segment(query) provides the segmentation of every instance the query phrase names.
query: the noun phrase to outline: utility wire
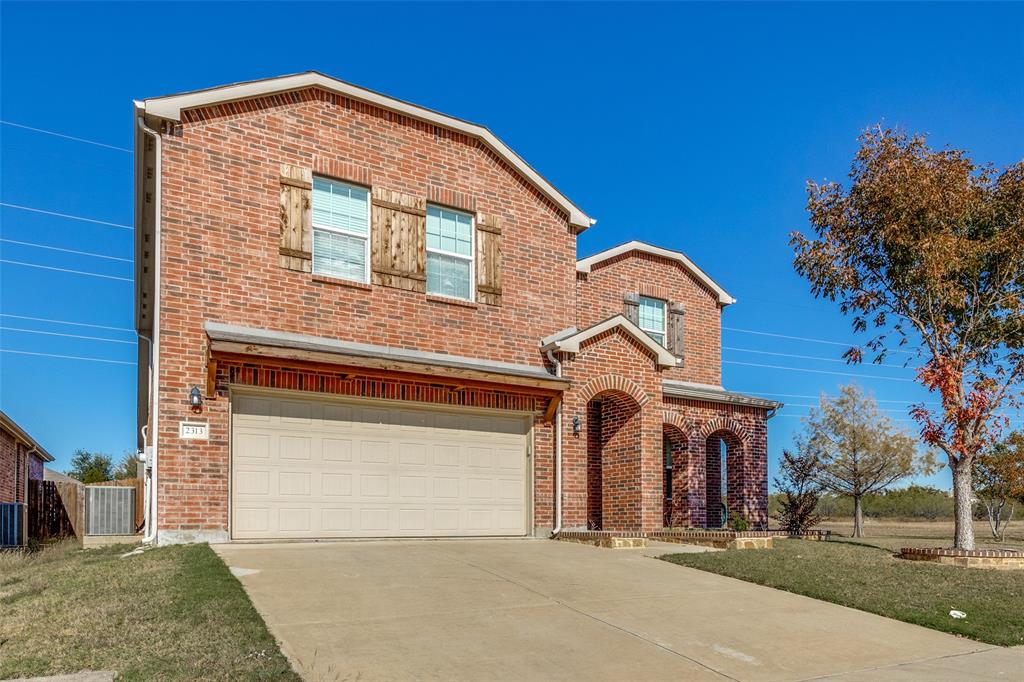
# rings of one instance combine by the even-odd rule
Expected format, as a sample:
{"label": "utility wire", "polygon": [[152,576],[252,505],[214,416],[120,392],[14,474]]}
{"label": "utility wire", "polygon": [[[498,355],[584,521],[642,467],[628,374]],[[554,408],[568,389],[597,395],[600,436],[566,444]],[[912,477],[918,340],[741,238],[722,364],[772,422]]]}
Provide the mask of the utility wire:
{"label": "utility wire", "polygon": [[0,313],[0,317],[7,317],[17,319],[30,320],[34,321],[68,325],[88,327],[120,331],[135,332],[135,329],[94,324],[44,318],[11,314],[5,313]]}
{"label": "utility wire", "polygon": [[0,242],[4,242],[37,248],[69,253],[98,258],[128,262],[133,262],[133,259],[100,254],[41,244],[3,238],[0,238]]}
{"label": "utility wire", "polygon": [[876,375],[866,375],[850,373],[792,367],[735,361],[723,360],[723,364],[729,364],[745,366],[793,371],[844,376],[865,379],[876,379],[894,381],[908,382],[913,383],[914,379],[891,377]]}
{"label": "utility wire", "polygon": [[80,216],[68,214],[42,209],[4,202],[0,202],[0,206],[24,211],[37,213],[86,222],[130,230],[134,230],[133,226]]}
{"label": "utility wire", "polygon": [[[722,325],[721,329],[731,331],[756,335],[818,343],[840,346],[848,348],[856,344],[806,337],[796,336],[753,330],[733,327]],[[915,355],[915,352],[899,349],[895,349],[889,352],[894,352]]]}
{"label": "utility wire", "polygon": [[11,260],[5,259],[0,259],[0,263],[5,263],[48,270],[95,277],[130,282],[135,281],[129,278],[102,274],[63,268]]}
{"label": "utility wire", "polygon": [[126,365],[136,365],[136,362],[122,361],[88,357],[64,355],[47,353],[23,351],[10,349],[4,349],[0,348],[0,352],[17,354],[31,356],[50,357],[86,361]]}
{"label": "utility wire", "polygon": [[[740,391],[738,392],[759,396],[767,396],[812,399],[819,399],[821,395],[788,394],[782,393],[776,393],[757,391]],[[876,399],[875,402],[884,403],[897,403],[910,405],[922,401],[908,400],[884,399]],[[923,404],[939,405],[938,402],[931,401]],[[830,395],[825,396],[829,398],[835,398],[838,396]]]}
{"label": "utility wire", "polygon": [[133,153],[133,150],[126,148],[108,144],[83,138],[72,136],[54,131],[29,126],[5,120],[0,120],[0,124],[50,135],[66,139],[124,152]]}
{"label": "utility wire", "polygon": [[[851,364],[844,360],[832,358],[775,352],[725,346],[723,349],[732,351],[784,357],[837,363],[844,364]],[[899,369],[913,369],[915,368],[885,363],[876,364],[872,363],[875,366]]]}
{"label": "utility wire", "polygon": [[106,338],[57,332],[52,332],[13,327],[0,326],[0,330],[37,334],[91,340],[125,344],[130,345],[135,345],[137,341],[130,341]]}

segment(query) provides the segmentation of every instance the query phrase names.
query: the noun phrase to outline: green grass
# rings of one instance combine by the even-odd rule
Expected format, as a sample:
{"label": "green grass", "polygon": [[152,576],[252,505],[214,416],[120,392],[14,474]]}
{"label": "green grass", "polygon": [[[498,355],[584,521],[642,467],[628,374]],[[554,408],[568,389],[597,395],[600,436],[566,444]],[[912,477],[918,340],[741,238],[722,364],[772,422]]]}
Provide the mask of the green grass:
{"label": "green grass", "polygon": [[[1024,572],[968,569],[895,559],[890,548],[846,541],[821,542],[798,540],[776,540],[773,550],[735,550],[697,554],[673,554],[661,558],[674,563],[728,576],[827,601],[994,644],[1007,646],[1024,644]],[[964,611],[968,617],[960,621],[949,616],[951,609]],[[900,545],[899,539],[887,538],[886,545]]]}
{"label": "green grass", "polygon": [[122,546],[83,550],[64,545],[30,555],[0,554],[0,679],[93,670],[114,670],[125,680],[298,680],[242,588],[217,555],[206,544],[149,549],[140,555],[120,558],[129,548]]}

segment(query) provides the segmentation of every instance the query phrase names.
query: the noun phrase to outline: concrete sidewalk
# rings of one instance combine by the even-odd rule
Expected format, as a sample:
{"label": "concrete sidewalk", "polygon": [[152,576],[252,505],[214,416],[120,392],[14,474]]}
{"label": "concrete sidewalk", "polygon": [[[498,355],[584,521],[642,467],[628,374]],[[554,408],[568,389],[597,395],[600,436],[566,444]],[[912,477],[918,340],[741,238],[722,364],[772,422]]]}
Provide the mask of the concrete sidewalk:
{"label": "concrete sidewalk", "polygon": [[408,680],[412,679],[479,680],[799,680],[825,678],[847,680],[1024,679],[1024,651],[987,645],[839,606],[663,562],[649,556],[661,550],[611,550],[543,540],[360,542],[215,546],[218,553],[233,568],[286,653],[306,679]]}

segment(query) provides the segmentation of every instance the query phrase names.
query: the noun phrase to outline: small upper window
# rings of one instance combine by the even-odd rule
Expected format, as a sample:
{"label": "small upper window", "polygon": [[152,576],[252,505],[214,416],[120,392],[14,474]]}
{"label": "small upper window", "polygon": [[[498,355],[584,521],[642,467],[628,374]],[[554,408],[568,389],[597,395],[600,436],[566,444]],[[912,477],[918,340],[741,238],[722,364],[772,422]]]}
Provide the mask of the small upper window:
{"label": "small upper window", "polygon": [[428,205],[426,219],[427,275],[427,293],[472,301],[473,295],[474,245],[474,229],[473,218],[470,214]]}
{"label": "small upper window", "polygon": [[666,338],[666,302],[658,299],[641,296],[639,302],[639,327],[660,344],[664,347]]}
{"label": "small upper window", "polygon": [[366,283],[368,282],[370,205],[368,189],[341,182],[314,177],[312,199],[312,222],[313,226],[312,267],[313,273]]}

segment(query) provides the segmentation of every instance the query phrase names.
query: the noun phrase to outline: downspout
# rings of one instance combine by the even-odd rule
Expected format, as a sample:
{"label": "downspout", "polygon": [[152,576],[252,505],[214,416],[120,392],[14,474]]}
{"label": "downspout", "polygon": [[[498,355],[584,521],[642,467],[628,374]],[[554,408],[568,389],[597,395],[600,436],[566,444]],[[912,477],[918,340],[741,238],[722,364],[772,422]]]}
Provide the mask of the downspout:
{"label": "downspout", "polygon": [[144,445],[148,436],[152,435],[152,444],[146,455],[148,467],[150,472],[147,481],[146,529],[143,542],[152,542],[156,539],[158,523],[157,511],[158,507],[158,496],[157,492],[158,472],[159,395],[158,387],[159,367],[159,321],[161,290],[161,248],[162,138],[158,132],[146,125],[143,116],[137,116],[137,123],[143,133],[153,138],[155,145],[154,235],[154,264],[153,323],[152,337],[140,336],[148,341],[150,352],[149,396],[151,405],[150,418],[154,428],[152,434],[148,434],[148,425],[144,429]]}
{"label": "downspout", "polygon": [[[556,408],[554,441],[555,449],[555,502],[554,525],[552,532],[553,538],[561,532],[562,526],[562,405],[561,400]],[[555,376],[562,377],[562,369],[560,361],[556,357],[551,349],[545,353],[555,369]]]}

